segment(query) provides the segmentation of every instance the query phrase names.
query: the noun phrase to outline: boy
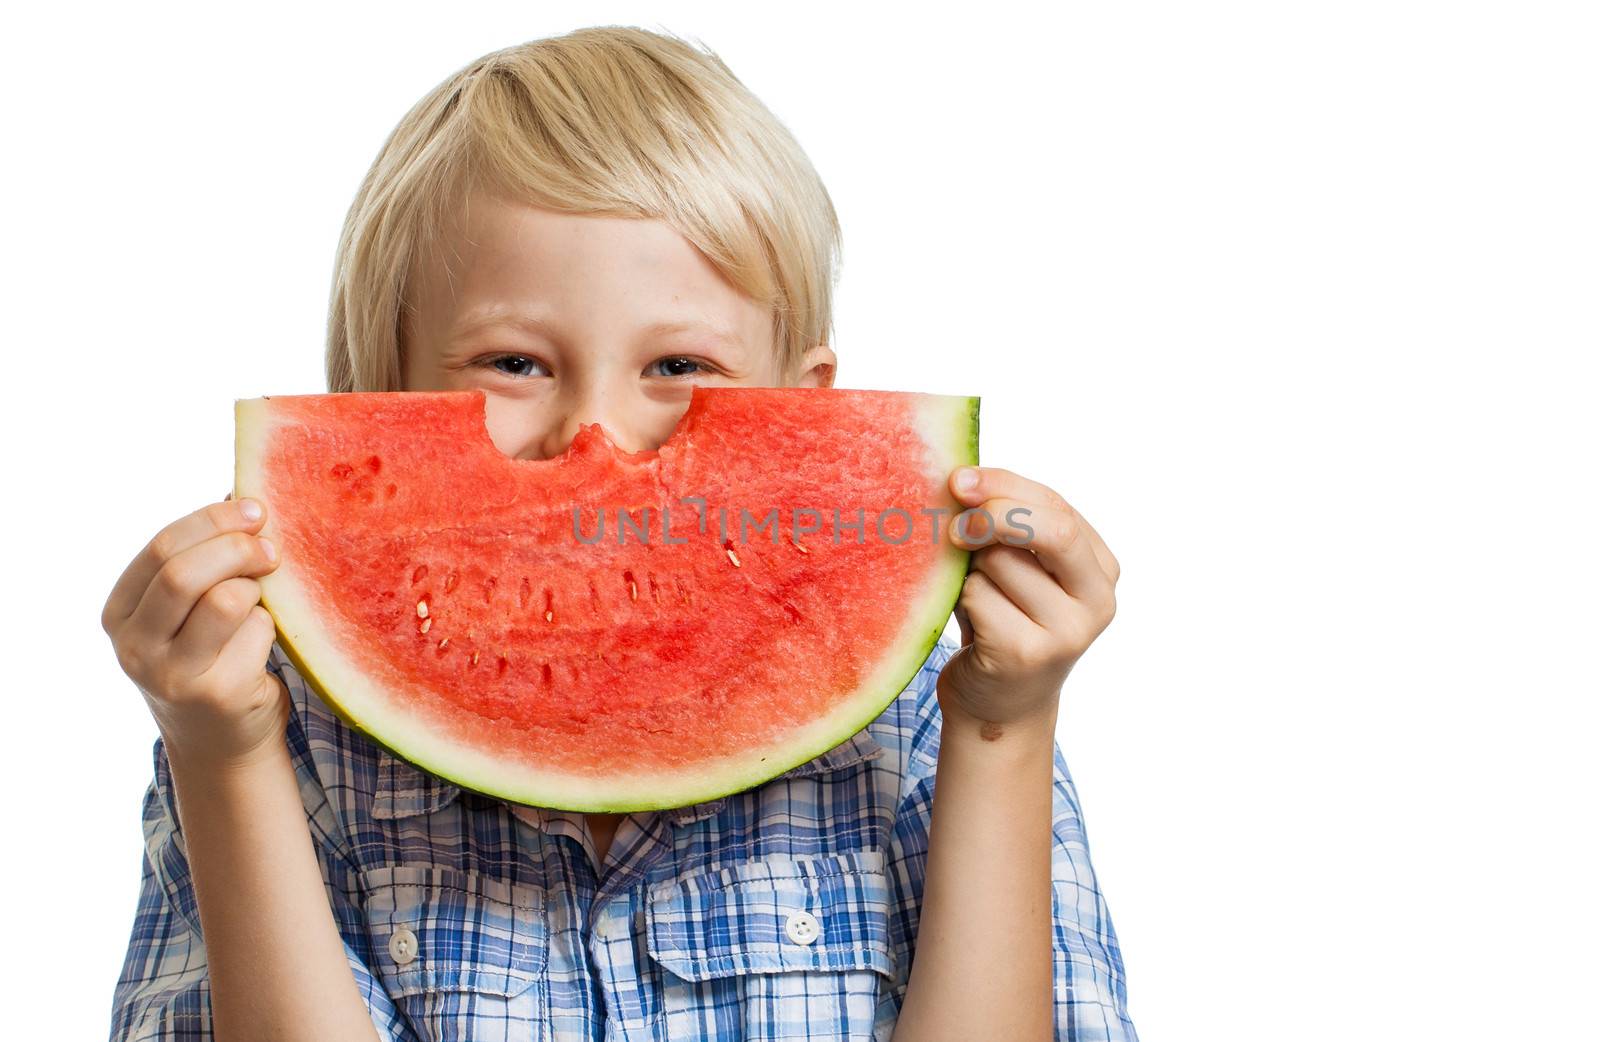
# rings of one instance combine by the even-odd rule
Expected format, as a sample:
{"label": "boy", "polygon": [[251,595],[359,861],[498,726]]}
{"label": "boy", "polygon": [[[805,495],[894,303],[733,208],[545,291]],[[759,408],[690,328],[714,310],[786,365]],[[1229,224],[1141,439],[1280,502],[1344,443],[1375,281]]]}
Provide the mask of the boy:
{"label": "boy", "polygon": [[[114,1000],[112,1039],[896,1039],[1132,1039],[1115,934],[1094,881],[1073,787],[1053,738],[1061,682],[1111,618],[1119,566],[1094,529],[1051,490],[999,468],[964,468],[950,476],[956,498],[998,519],[1023,506],[1032,537],[1016,528],[969,532],[974,562],[956,609],[963,645],[941,642],[897,702],[852,740],[756,789],[675,811],[603,816],[518,806],[460,790],[401,761],[346,728],[312,693],[275,644],[256,578],[277,566],[255,502],[216,503],[167,526],[130,565],[107,600],[102,622],[162,730],[144,810],[147,857],[131,945]],[[581,423],[599,423],[627,450],[659,446],[687,405],[692,384],[832,385],[830,294],[838,230],[828,195],[791,136],[714,56],[643,29],[593,28],[487,55],[437,87],[398,125],[359,192],[342,235],[330,317],[329,391],[484,389],[489,433],[500,451],[519,459],[559,456]]]}

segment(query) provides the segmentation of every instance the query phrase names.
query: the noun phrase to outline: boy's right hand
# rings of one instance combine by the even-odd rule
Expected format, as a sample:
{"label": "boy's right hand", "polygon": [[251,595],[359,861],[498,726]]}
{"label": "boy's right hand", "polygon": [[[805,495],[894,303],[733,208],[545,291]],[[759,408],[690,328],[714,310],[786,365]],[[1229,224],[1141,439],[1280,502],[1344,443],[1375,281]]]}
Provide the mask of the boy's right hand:
{"label": "boy's right hand", "polygon": [[[215,502],[163,528],[121,574],[102,611],[102,626],[111,638],[120,667],[138,685],[159,727],[170,758],[222,768],[244,764],[282,744],[289,713],[288,690],[264,668],[276,634],[272,617],[260,603],[259,577],[277,568],[276,550],[258,533],[265,511],[257,500]],[[243,509],[251,504],[261,512],[253,519]]]}

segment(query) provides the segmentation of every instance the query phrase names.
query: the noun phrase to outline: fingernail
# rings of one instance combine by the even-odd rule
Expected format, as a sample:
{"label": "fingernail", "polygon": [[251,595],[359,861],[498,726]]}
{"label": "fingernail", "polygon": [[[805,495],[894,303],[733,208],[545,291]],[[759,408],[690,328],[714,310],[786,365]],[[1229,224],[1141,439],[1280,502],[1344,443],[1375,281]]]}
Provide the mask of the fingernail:
{"label": "fingernail", "polygon": [[955,485],[958,491],[967,492],[972,491],[978,484],[978,474],[975,469],[968,467],[958,469],[955,480]]}
{"label": "fingernail", "polygon": [[277,552],[275,547],[271,541],[264,537],[260,537],[259,541],[266,556],[269,561],[273,562],[277,562]]}
{"label": "fingernail", "polygon": [[252,522],[260,519],[262,515],[262,509],[259,503],[251,499],[242,499],[239,506],[241,513],[246,520]]}

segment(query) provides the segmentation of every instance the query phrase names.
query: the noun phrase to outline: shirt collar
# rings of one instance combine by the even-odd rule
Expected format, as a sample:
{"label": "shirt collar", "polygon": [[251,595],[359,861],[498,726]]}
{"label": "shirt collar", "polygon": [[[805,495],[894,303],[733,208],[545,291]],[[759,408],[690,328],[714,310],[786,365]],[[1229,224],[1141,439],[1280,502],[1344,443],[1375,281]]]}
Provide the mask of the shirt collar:
{"label": "shirt collar", "polygon": [[[399,819],[433,812],[451,803],[461,792],[460,787],[412,765],[379,745],[375,797],[372,814],[377,819]],[[777,776],[774,780],[806,777],[844,769],[881,756],[885,750],[866,728],[851,738],[826,752]],[[509,803],[508,807],[518,818],[538,828],[549,830],[556,818],[570,823],[577,813]],[[662,811],[674,825],[684,825],[707,818],[721,810],[728,797]]]}

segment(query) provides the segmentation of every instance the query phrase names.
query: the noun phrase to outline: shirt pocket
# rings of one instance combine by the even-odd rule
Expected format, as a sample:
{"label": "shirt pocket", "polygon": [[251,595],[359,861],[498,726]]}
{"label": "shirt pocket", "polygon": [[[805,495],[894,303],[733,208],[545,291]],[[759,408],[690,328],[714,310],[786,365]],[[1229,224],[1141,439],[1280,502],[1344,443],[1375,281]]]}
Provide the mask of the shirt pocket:
{"label": "shirt pocket", "polygon": [[738,1038],[749,1040],[872,1039],[881,983],[892,979],[895,969],[889,946],[889,886],[881,850],[863,850],[800,858],[767,858],[658,883],[646,892],[645,941],[649,956],[660,969],[663,1038],[675,1040]]}
{"label": "shirt pocket", "polygon": [[364,911],[379,979],[422,1042],[496,1042],[513,1039],[525,1042],[544,1040],[545,969],[549,942],[543,889],[442,866],[404,865],[363,870]]}

